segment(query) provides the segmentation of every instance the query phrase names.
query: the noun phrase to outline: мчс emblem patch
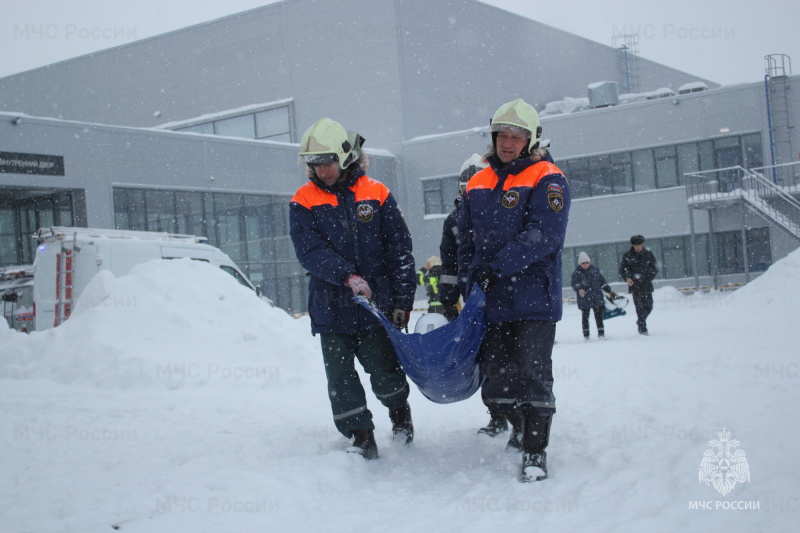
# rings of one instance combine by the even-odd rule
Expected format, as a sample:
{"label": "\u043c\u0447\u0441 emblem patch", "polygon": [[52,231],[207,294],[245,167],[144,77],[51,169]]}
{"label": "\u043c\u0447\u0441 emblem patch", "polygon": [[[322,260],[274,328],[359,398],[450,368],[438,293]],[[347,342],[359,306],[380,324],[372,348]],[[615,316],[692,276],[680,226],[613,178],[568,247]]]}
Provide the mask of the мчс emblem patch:
{"label": "\u043c\u0447\u0441 emblem patch", "polygon": [[551,209],[555,212],[561,211],[564,205],[563,190],[561,186],[557,184],[549,184],[547,190],[547,194],[548,204]]}
{"label": "\u043c\u0447\u0441 emblem patch", "polygon": [[371,205],[366,203],[362,203],[357,207],[356,211],[356,215],[360,222],[367,222],[371,221],[374,215],[374,211]]}
{"label": "\u043c\u0447\u0441 emblem patch", "polygon": [[511,190],[506,192],[503,196],[502,201],[502,205],[507,208],[512,208],[516,206],[519,202],[520,197],[516,191]]}

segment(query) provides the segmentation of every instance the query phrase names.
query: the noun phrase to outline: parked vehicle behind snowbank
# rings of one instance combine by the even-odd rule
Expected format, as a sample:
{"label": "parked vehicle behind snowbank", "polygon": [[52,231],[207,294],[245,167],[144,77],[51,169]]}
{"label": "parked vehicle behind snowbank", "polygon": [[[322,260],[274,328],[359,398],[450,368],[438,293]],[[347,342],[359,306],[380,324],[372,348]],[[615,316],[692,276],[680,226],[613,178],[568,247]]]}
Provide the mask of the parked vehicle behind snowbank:
{"label": "parked vehicle behind snowbank", "polygon": [[41,228],[37,235],[38,245],[33,267],[33,298],[36,330],[42,330],[57,326],[69,317],[76,302],[85,288],[99,271],[106,270],[118,277],[128,274],[134,266],[154,259],[176,259],[187,258],[207,262],[229,273],[242,284],[255,292],[260,293],[227,255],[216,247],[209,245],[203,236],[135,231],[65,227]]}
{"label": "parked vehicle behind snowbank", "polygon": [[2,309],[2,315],[8,323],[9,327],[18,331],[27,332],[33,330],[33,268],[30,264],[23,266],[12,266],[0,268],[0,309]]}

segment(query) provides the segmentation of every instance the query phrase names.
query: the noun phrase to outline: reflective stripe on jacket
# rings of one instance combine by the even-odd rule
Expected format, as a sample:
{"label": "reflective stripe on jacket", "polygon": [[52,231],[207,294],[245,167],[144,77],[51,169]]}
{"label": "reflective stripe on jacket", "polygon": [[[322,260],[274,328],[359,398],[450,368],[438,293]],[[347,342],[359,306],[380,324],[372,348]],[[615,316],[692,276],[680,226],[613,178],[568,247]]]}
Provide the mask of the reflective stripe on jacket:
{"label": "reflective stripe on jacket", "polygon": [[352,290],[343,284],[351,274],[359,274],[369,283],[373,300],[384,313],[390,314],[394,307],[409,311],[413,307],[415,284],[411,237],[406,223],[394,198],[386,186],[359,171],[350,176],[346,186],[328,187],[315,178],[299,188],[290,202],[290,232],[298,260],[310,274],[309,287],[309,309],[313,333],[356,333],[380,326],[376,318],[352,300]]}
{"label": "reflective stripe on jacket", "polygon": [[466,296],[482,270],[491,269],[500,279],[487,296],[487,319],[491,323],[530,319],[557,321],[562,317],[562,266],[561,257],[571,201],[570,189],[567,180],[555,165],[547,161],[534,162],[529,159],[518,159],[502,166],[497,156],[489,156],[490,166],[477,173],[468,183],[459,213],[458,225],[459,243],[459,287]]}

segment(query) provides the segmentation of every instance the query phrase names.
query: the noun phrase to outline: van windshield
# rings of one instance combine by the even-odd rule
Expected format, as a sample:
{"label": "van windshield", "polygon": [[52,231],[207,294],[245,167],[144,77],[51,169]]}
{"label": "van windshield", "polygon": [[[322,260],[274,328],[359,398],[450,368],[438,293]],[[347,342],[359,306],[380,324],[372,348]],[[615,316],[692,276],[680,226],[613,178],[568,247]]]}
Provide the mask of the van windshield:
{"label": "van windshield", "polygon": [[235,269],[229,266],[225,265],[221,265],[220,268],[234,277],[239,283],[252,290],[253,288],[252,284],[245,278]]}

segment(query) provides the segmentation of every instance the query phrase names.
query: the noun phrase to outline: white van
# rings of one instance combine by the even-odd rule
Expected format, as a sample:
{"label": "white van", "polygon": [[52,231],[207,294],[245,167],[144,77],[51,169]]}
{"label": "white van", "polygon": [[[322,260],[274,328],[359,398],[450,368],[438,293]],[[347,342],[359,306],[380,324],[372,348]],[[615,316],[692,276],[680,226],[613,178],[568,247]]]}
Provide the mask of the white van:
{"label": "white van", "polygon": [[34,317],[33,308],[33,265],[17,266],[0,267],[0,307],[3,316],[11,329],[23,332],[28,332],[32,330]]}
{"label": "white van", "polygon": [[70,316],[73,307],[83,290],[100,270],[108,270],[117,277],[128,274],[134,266],[155,259],[171,259],[188,258],[207,262],[220,268],[232,275],[243,285],[260,294],[260,293],[227,255],[217,248],[207,244],[207,238],[189,235],[135,231],[65,227],[40,228],[37,235],[38,245],[33,265],[34,276],[33,293],[35,329],[39,331],[59,325]]}

